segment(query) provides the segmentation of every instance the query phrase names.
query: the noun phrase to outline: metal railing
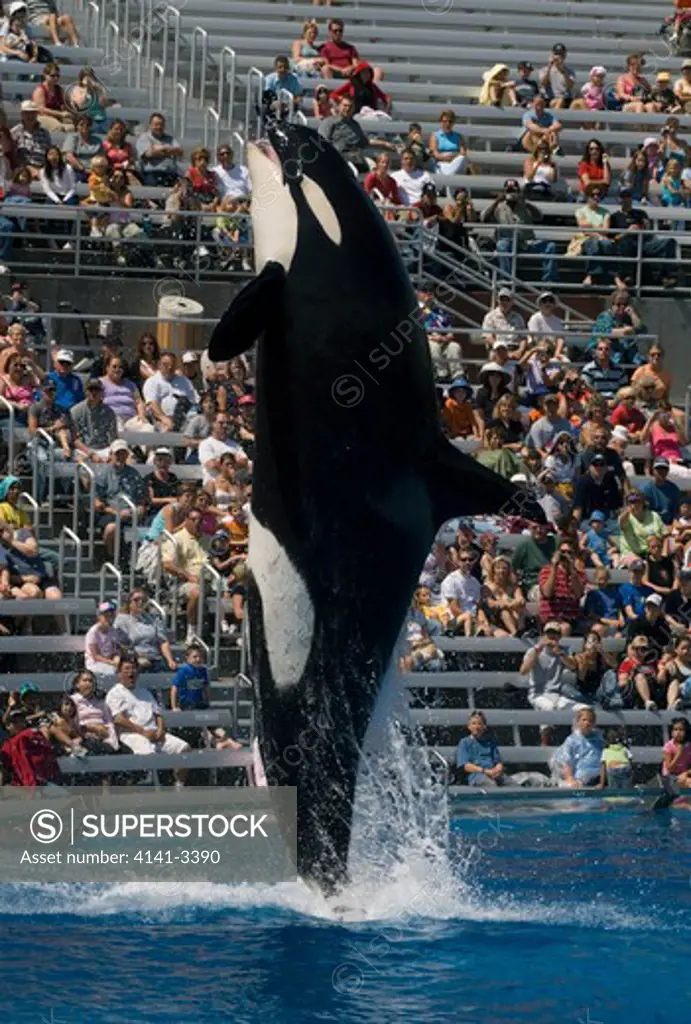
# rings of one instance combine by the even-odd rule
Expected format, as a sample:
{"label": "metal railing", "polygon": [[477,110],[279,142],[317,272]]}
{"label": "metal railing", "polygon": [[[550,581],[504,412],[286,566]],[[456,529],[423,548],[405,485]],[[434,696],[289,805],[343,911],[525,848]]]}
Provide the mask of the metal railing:
{"label": "metal railing", "polygon": [[226,121],[228,128],[232,129],[234,121],[235,93],[236,83],[236,51],[229,46],[224,46],[219,55],[218,62],[218,84],[217,107],[219,114],[223,119],[223,97],[226,86],[226,78],[228,89],[228,112]]}
{"label": "metal railing", "polygon": [[[133,538],[133,547],[136,546],[136,542],[138,526],[138,512],[137,507],[133,501],[124,493],[120,493],[116,499],[118,506],[123,505],[130,511],[131,517],[129,521],[131,527]],[[116,516],[115,523],[114,550],[114,562],[116,566],[121,567],[121,559],[122,537],[124,530],[124,522],[122,514],[120,513]],[[129,572],[130,587],[134,586],[135,562],[135,558],[131,556]]]}
{"label": "metal railing", "polygon": [[[160,603],[161,594],[163,585],[163,562],[162,551],[164,543],[171,542],[174,557],[176,552],[176,541],[174,535],[165,529],[158,538],[157,543],[158,547],[154,591],[155,600]],[[170,604],[171,614],[171,627],[174,633],[177,634],[178,590],[178,584],[177,577],[171,577],[169,583],[171,594]]]}
{"label": "metal railing", "polygon": [[[219,148],[220,134],[220,115],[214,107],[209,106],[205,109],[204,116],[203,139],[204,146],[211,149],[215,152]],[[213,142],[210,141],[210,122],[213,122]]]}
{"label": "metal railing", "polygon": [[[190,43],[191,48],[190,63],[189,94],[190,103],[198,100],[200,107],[204,107],[206,92],[206,81],[208,54],[208,33],[202,26],[195,26],[192,31],[192,35]],[[201,39],[201,50],[199,78],[199,94],[197,97],[195,81],[197,70],[197,39]]]}
{"label": "metal railing", "polygon": [[114,565],[110,562],[105,562],[101,567],[99,579],[99,603],[104,601],[106,597],[107,583],[108,576],[114,578],[116,583],[116,600],[118,607],[121,605],[123,592],[122,577],[121,571]]}
{"label": "metal railing", "polygon": [[262,101],[264,89],[264,76],[261,70],[253,66],[247,71],[246,82],[245,113],[244,126],[245,137],[248,141],[259,136],[261,132],[261,121]]}
{"label": "metal railing", "polygon": [[[160,110],[163,108],[163,93],[165,73],[163,65],[159,62],[154,62],[150,65],[149,80],[149,100],[152,106]],[[158,77],[158,96],[155,95],[156,89],[156,80]]]}
{"label": "metal railing", "polygon": [[7,415],[9,428],[8,433],[8,464],[10,473],[14,472],[15,454],[15,410],[13,404],[7,400],[4,396],[0,395],[0,409],[7,409]]}
{"label": "metal railing", "polygon": [[66,549],[68,544],[74,545],[75,551],[75,571],[73,591],[73,595],[75,599],[79,598],[81,594],[82,549],[83,545],[81,538],[76,534],[67,526],[63,526],[59,538],[58,559],[60,584],[65,595],[66,588],[64,582],[65,576]]}
{"label": "metal railing", "polygon": [[197,616],[197,631],[201,636],[203,632],[203,625],[206,612],[207,576],[215,583],[214,619],[213,634],[214,639],[212,664],[215,669],[218,665],[220,660],[220,644],[222,609],[222,601],[224,584],[223,577],[211,564],[204,564],[200,574],[200,593]]}
{"label": "metal railing", "polygon": [[22,506],[22,502],[28,505],[31,510],[34,530],[38,538],[40,526],[40,511],[39,506],[33,495],[26,492],[21,492],[19,496],[18,502],[20,509]]}

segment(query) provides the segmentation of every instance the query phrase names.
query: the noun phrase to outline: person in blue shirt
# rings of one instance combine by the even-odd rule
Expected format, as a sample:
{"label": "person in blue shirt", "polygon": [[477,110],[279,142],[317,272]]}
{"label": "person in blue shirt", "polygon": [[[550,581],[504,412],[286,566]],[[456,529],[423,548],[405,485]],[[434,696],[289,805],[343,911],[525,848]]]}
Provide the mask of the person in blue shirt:
{"label": "person in blue shirt", "polygon": [[654,460],[652,478],[644,481],[639,489],[646,499],[648,507],[651,511],[657,512],[665,525],[671,526],[677,515],[681,498],[681,490],[675,483],[668,479],[670,467],[669,460],[663,457]]}
{"label": "person in blue shirt", "polygon": [[208,670],[203,662],[204,658],[202,649],[200,645],[192,643],[187,646],[185,663],[177,669],[171,686],[170,699],[172,710],[197,710],[209,708],[209,683]]}
{"label": "person in blue shirt", "polygon": [[591,590],[587,595],[584,608],[585,615],[593,625],[598,624],[605,627],[608,633],[612,633],[622,629],[624,624],[621,588],[611,584],[609,570],[604,567],[598,567],[595,573],[595,589]]}
{"label": "person in blue shirt", "polygon": [[554,755],[553,763],[560,785],[576,788],[598,785],[600,781],[602,752],[604,748],[604,741],[602,735],[596,728],[596,714],[591,708],[585,708],[577,713],[572,733]]}
{"label": "person in blue shirt", "polygon": [[278,94],[279,90],[286,90],[293,95],[295,108],[299,107],[303,92],[299,79],[290,69],[290,63],[287,56],[276,56],[274,63],[274,71],[266,76],[265,83],[265,91]]}
{"label": "person in blue shirt", "polygon": [[620,585],[619,594],[626,622],[633,621],[643,614],[645,606],[646,598],[655,592],[642,582],[645,569],[645,563],[639,559],[631,562],[629,566],[630,574],[630,581]]}
{"label": "person in blue shirt", "polygon": [[67,349],[60,349],[55,356],[55,368],[48,374],[48,378],[56,384],[56,391],[54,403],[56,407],[62,411],[69,412],[75,405],[84,400],[85,396],[84,388],[81,378],[72,370],[75,360],[72,351]]}
{"label": "person in blue shirt", "polygon": [[462,738],[458,746],[456,764],[465,771],[468,784],[472,786],[492,787],[505,784],[504,767],[497,744],[488,732],[486,718],[482,712],[478,711],[472,713],[468,720],[467,727],[470,735]]}
{"label": "person in blue shirt", "polygon": [[612,565],[611,547],[612,543],[607,527],[607,516],[602,510],[594,510],[591,515],[587,525],[582,535],[582,548],[588,558],[587,565],[597,567],[608,567]]}

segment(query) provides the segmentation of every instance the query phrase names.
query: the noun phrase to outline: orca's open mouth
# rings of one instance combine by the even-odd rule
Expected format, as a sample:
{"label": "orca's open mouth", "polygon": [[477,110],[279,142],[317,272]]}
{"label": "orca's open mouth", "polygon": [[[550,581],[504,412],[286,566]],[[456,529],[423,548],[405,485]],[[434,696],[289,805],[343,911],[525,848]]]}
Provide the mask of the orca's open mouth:
{"label": "orca's open mouth", "polygon": [[261,138],[249,144],[255,147],[264,155],[279,166],[281,165],[281,158],[269,139],[265,138]]}

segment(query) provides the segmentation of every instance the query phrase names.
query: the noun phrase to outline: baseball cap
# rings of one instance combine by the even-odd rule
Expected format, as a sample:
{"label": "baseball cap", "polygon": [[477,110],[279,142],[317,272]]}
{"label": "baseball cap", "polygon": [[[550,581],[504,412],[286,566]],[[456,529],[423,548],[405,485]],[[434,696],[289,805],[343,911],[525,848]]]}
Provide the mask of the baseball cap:
{"label": "baseball cap", "polygon": [[156,456],[161,456],[159,455],[167,456],[171,458],[174,456],[170,448],[162,446],[155,449],[154,454]]}
{"label": "baseball cap", "polygon": [[590,517],[590,521],[603,522],[607,522],[607,517],[604,512],[599,510],[595,510]]}
{"label": "baseball cap", "polygon": [[[655,137],[646,137],[643,142],[643,147],[644,149],[651,145],[657,145],[659,140]],[[691,67],[691,61],[687,62],[687,64]]]}
{"label": "baseball cap", "polygon": [[37,112],[39,108],[32,100],[29,99],[22,101],[20,108],[22,112]]}
{"label": "baseball cap", "polygon": [[517,65],[518,69],[523,68],[530,71],[534,70],[534,66],[530,61],[526,60],[520,60]]}
{"label": "baseball cap", "polygon": [[19,690],[20,697],[24,696],[28,693],[40,693],[39,687],[36,683],[32,682],[27,682],[22,684]]}
{"label": "baseball cap", "polygon": [[628,198],[632,197],[633,193],[629,187],[624,185],[619,188],[619,194],[620,198]]}
{"label": "baseball cap", "polygon": [[509,288],[503,287],[499,289],[497,294],[499,298],[506,297],[513,298],[513,292]]}
{"label": "baseball cap", "polygon": [[663,600],[661,595],[654,593],[646,596],[645,604],[653,604],[658,607],[662,607]]}
{"label": "baseball cap", "polygon": [[691,59],[687,59],[683,61],[682,66],[682,70],[691,67]]}
{"label": "baseball cap", "polygon": [[97,610],[99,614],[111,613],[117,611],[117,606],[115,602],[111,600],[106,600],[98,604]]}
{"label": "baseball cap", "polygon": [[129,447],[127,443],[124,439],[117,439],[110,445],[110,451],[112,454],[121,451],[130,451]]}
{"label": "baseball cap", "polygon": [[502,340],[497,340],[491,347],[491,352],[499,349],[508,350],[508,346],[506,342]]}
{"label": "baseball cap", "polygon": [[520,192],[521,187],[519,181],[514,178],[507,178],[504,183],[504,190],[512,192]]}
{"label": "baseball cap", "polygon": [[653,464],[653,468],[665,468],[669,469],[670,463],[668,459],[664,457],[659,457],[654,460]]}
{"label": "baseball cap", "polygon": [[181,362],[185,364],[196,362],[199,360],[199,354],[194,351],[187,351],[183,354]]}
{"label": "baseball cap", "polygon": [[73,352],[71,350],[63,348],[58,351],[56,355],[56,361],[61,362],[66,362],[74,365],[75,360]]}
{"label": "baseball cap", "polygon": [[100,378],[95,377],[89,379],[86,385],[86,390],[102,390],[103,386],[102,382]]}
{"label": "baseball cap", "polygon": [[597,75],[607,75],[607,70],[604,66],[596,65],[590,68],[590,76]]}
{"label": "baseball cap", "polygon": [[543,291],[538,297],[537,301],[540,303],[546,301],[551,301],[556,302],[556,297],[553,292],[549,291]]}
{"label": "baseball cap", "polygon": [[617,439],[628,443],[630,439],[630,434],[628,430],[625,426],[621,425],[617,425],[612,432],[612,437]]}
{"label": "baseball cap", "polygon": [[591,465],[605,465],[606,461],[605,457],[601,454],[596,454],[591,460]]}
{"label": "baseball cap", "polygon": [[561,636],[561,627],[559,621],[551,620],[547,622],[543,628],[543,633],[555,633]]}
{"label": "baseball cap", "polygon": [[669,71],[664,70],[657,73],[656,78],[657,81],[668,81],[671,79],[671,75]]}
{"label": "baseball cap", "polygon": [[428,182],[423,186],[421,191],[422,195],[428,195],[436,197],[438,193],[436,186],[433,182]]}
{"label": "baseball cap", "polygon": [[566,49],[565,45],[560,43],[556,43],[552,48],[552,53],[556,54],[560,54],[562,55],[566,53]]}

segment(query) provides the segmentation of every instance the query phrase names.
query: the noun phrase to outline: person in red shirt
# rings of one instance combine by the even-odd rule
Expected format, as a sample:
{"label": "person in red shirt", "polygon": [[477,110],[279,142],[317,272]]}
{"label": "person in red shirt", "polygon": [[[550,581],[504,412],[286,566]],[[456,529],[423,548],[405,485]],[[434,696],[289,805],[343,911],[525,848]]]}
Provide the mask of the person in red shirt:
{"label": "person in red shirt", "polygon": [[390,157],[388,153],[381,153],[377,156],[375,169],[367,174],[364,183],[365,190],[375,203],[380,203],[397,206],[402,205],[402,199],[397,183],[389,172],[390,164]]}
{"label": "person in red shirt", "polygon": [[185,177],[190,183],[194,197],[199,200],[203,209],[210,210],[215,209],[219,197],[218,190],[218,184],[215,174],[209,169],[210,155],[209,150],[203,147],[199,147],[192,151],[190,166],[185,173]]}
{"label": "person in red shirt", "polygon": [[567,541],[561,541],[549,564],[542,568],[539,575],[539,590],[540,594],[539,617],[542,624],[551,620],[559,621],[563,635],[570,635],[576,628],[581,618],[580,600],[584,592],[586,579],[585,574],[576,567],[571,544]]}
{"label": "person in red shirt", "polygon": [[640,435],[645,425],[646,417],[636,406],[636,392],[634,388],[628,386],[621,389],[618,394],[618,403],[611,414],[610,421],[613,427],[622,426],[628,430],[631,443],[639,443]]}
{"label": "person in red shirt", "polygon": [[320,47],[320,55],[326,62],[322,69],[322,73],[325,78],[349,78],[359,62],[358,52],[354,46],[345,42],[343,38],[344,28],[344,23],[342,19],[331,19],[328,25],[328,30],[331,38]]}
{"label": "person in red shirt", "polygon": [[60,770],[51,744],[39,729],[27,727],[26,711],[20,709],[12,710],[7,719],[7,727],[11,737],[3,743],[0,753],[0,779],[4,784],[7,776],[13,786],[37,787],[52,783],[60,783]]}
{"label": "person in red shirt", "polygon": [[608,157],[598,139],[591,139],[586,146],[581,160],[578,166],[579,189],[586,197],[596,188],[602,196],[606,195],[611,183],[611,169]]}
{"label": "person in red shirt", "polygon": [[413,207],[421,211],[425,227],[430,227],[437,223],[439,219],[443,214],[442,208],[436,202],[438,193],[435,185],[431,182],[427,182],[422,188],[421,197],[419,201],[413,203]]}
{"label": "person in red shirt", "polygon": [[362,113],[366,117],[368,111],[377,111],[381,109],[388,114],[390,109],[391,99],[374,83],[374,75],[371,65],[366,62],[360,62],[355,67],[348,81],[330,94],[330,99],[338,104],[342,96],[348,95],[353,98],[355,115]]}

